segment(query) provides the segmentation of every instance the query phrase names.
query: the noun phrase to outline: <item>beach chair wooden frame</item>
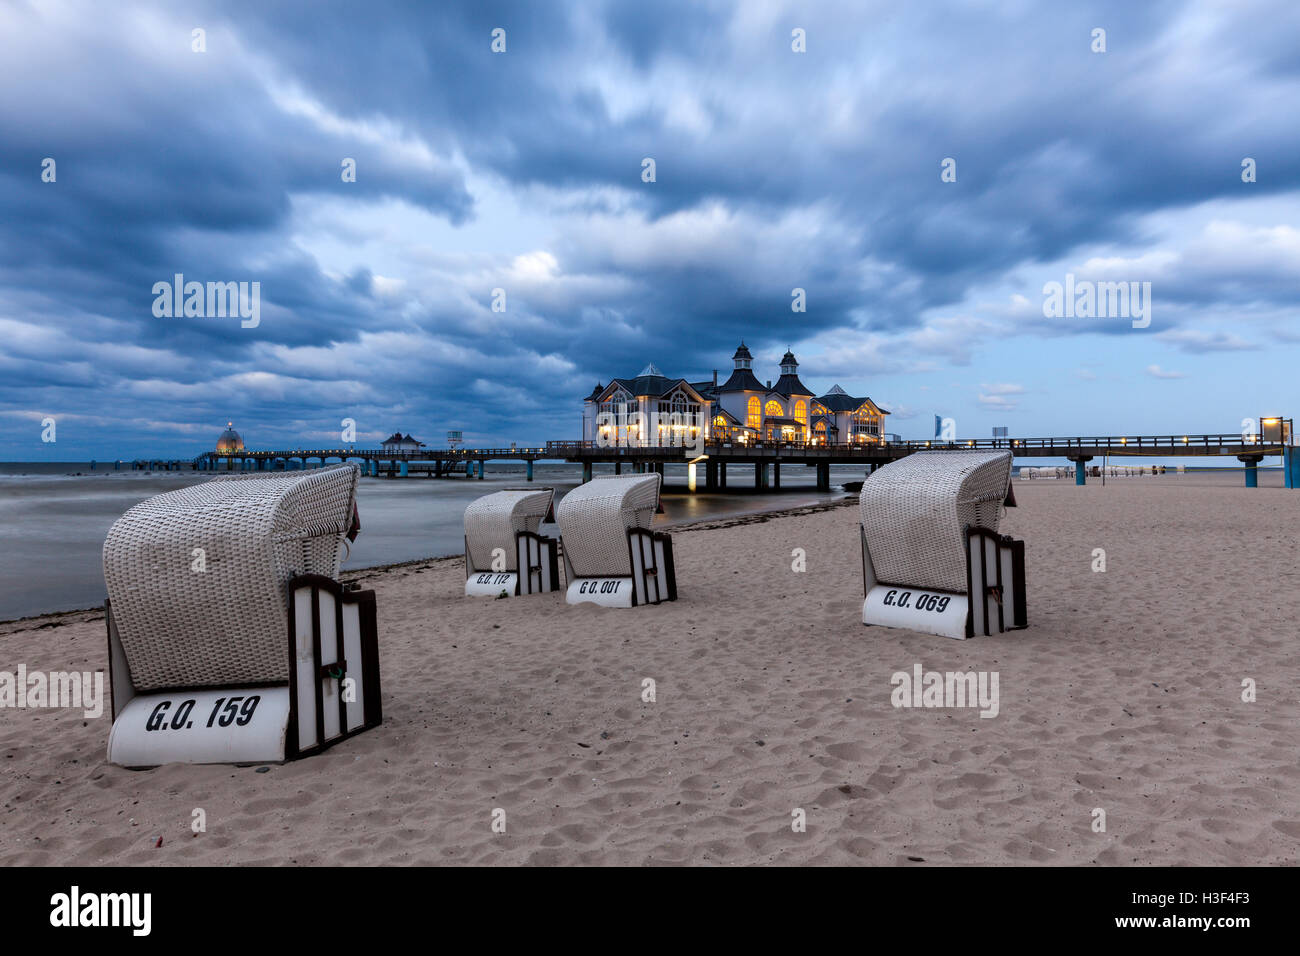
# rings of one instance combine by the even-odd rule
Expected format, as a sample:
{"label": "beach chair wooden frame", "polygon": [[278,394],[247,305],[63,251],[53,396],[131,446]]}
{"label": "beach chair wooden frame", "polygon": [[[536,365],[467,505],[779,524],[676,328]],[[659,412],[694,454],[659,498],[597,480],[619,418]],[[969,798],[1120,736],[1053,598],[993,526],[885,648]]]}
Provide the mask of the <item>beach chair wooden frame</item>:
{"label": "beach chair wooden frame", "polygon": [[[471,503],[465,514],[465,578],[464,595],[469,596],[507,597],[553,592],[560,588],[557,540],[538,534],[540,525],[552,511],[553,488],[537,489],[508,489],[484,496]],[[493,567],[493,553],[500,550],[499,567]]]}
{"label": "beach chair wooden frame", "polygon": [[[108,742],[109,762],[135,769],[169,763],[276,763],[312,754],[382,722],[375,594],[336,581],[344,540],[355,519],[356,466],[348,465],[285,476],[225,477],[153,498],[128,511],[111,529],[105,544],[106,614],[113,723]],[[193,543],[201,540],[209,551],[202,569],[193,565]]]}
{"label": "beach chair wooden frame", "polygon": [[656,473],[641,475],[596,477],[573,491],[562,500],[555,514],[560,528],[567,580],[566,601],[571,604],[594,603],[611,607],[633,607],[658,604],[678,599],[671,535],[648,528],[658,505],[662,476]]}
{"label": "beach chair wooden frame", "polygon": [[960,639],[1027,627],[1024,543],[997,532],[1001,509],[1010,492],[1010,452],[939,451],[918,453],[885,466],[864,481],[860,502],[860,540],[863,565],[863,624],[905,628]]}

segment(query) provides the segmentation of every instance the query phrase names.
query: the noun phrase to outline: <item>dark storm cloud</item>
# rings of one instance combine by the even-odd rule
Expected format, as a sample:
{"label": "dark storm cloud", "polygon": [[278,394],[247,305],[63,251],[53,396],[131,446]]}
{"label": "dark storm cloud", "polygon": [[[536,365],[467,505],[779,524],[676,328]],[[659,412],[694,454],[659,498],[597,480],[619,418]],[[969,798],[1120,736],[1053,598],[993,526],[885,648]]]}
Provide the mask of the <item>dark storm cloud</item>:
{"label": "dark storm cloud", "polygon": [[[571,435],[581,394],[611,374],[633,374],[648,357],[680,374],[703,375],[725,364],[740,337],[768,351],[834,332],[911,335],[933,308],[957,305],[981,285],[1013,284],[1021,267],[1063,260],[1082,247],[1144,245],[1146,216],[1241,195],[1240,159],[1256,157],[1262,173],[1252,195],[1283,195],[1300,187],[1294,105],[1300,84],[1300,11],[1288,4],[1199,5],[877,4],[402,4],[206,2],[180,5],[29,4],[0,13],[0,302],[1,422],[27,423],[41,409],[134,422],[218,423],[232,414],[258,421],[270,441],[329,427],[351,411],[372,431],[473,423],[481,435],[528,440]],[[496,224],[500,255],[421,264],[403,238],[384,244],[386,200],[457,228],[482,221],[483,185],[552,221],[551,264],[517,263],[510,222]],[[1275,257],[1211,268],[1219,249],[1186,255],[1158,277],[1177,321],[1194,322],[1199,305],[1236,301],[1294,305],[1297,294],[1285,236]],[[226,320],[153,317],[151,287],[178,272],[195,281],[260,281],[263,319],[255,331]],[[341,272],[291,240],[320,221],[335,245],[386,249]],[[1181,348],[1234,344],[1213,331],[1184,330]],[[509,289],[509,314],[489,311],[493,288]],[[58,159],[58,184],[39,181],[44,156]],[[809,312],[790,313],[791,288],[807,289]],[[1090,31],[1107,29],[1108,53],[1089,52]],[[807,30],[808,53],[790,52],[790,29]],[[957,159],[958,182],[939,182],[942,158]],[[207,30],[207,53],[190,52],[191,28]],[[508,53],[491,53],[491,30],[506,29]],[[357,160],[357,182],[340,183],[342,158]],[[641,159],[656,160],[657,182],[641,183]],[[0,450],[17,458],[31,428]],[[1036,303],[1038,279],[1018,291]]]}

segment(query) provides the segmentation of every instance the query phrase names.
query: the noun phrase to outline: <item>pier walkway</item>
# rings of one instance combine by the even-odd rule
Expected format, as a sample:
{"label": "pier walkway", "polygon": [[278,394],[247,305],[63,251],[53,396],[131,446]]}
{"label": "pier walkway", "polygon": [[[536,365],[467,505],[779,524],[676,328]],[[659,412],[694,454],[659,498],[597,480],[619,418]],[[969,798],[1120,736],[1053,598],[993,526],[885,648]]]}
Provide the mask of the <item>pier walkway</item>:
{"label": "pier walkway", "polygon": [[779,488],[782,464],[817,467],[818,488],[829,489],[831,464],[863,464],[868,471],[920,450],[953,449],[1008,450],[1017,458],[1064,458],[1076,464],[1076,483],[1084,484],[1087,474],[1086,463],[1097,458],[1145,457],[1149,458],[1234,457],[1244,464],[1246,486],[1257,486],[1257,465],[1265,456],[1283,456],[1286,488],[1300,487],[1300,448],[1291,444],[1290,420],[1267,419],[1263,435],[1221,434],[1145,436],[1087,436],[879,442],[828,444],[793,442],[706,442],[696,450],[675,446],[613,445],[598,442],[553,441],[539,447],[422,449],[406,452],[388,452],[381,449],[332,448],[267,451],[207,452],[183,464],[201,470],[274,470],[304,468],[336,461],[360,461],[364,473],[372,476],[445,478],[455,475],[482,479],[487,461],[523,461],[528,482],[533,480],[533,463],[543,460],[582,464],[583,481],[590,480],[594,464],[613,464],[617,473],[625,466],[636,472],[662,471],[666,464],[688,464],[692,491],[696,466],[704,464],[706,490],[726,489],[728,464],[752,465],[754,488]]}

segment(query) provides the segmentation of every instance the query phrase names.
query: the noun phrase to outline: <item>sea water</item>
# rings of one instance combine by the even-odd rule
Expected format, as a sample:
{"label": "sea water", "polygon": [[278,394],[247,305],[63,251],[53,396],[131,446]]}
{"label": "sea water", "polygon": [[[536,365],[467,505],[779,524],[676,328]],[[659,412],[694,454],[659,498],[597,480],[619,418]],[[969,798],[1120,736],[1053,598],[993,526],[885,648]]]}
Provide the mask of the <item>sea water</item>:
{"label": "sea water", "polygon": [[[112,523],[131,506],[151,496],[209,479],[210,472],[119,472],[104,464],[43,462],[39,463],[0,463],[0,620],[102,605],[105,596],[101,547]],[[521,463],[488,464],[486,478],[362,478],[357,496],[362,532],[349,549],[343,568],[355,569],[463,553],[463,513],[468,503],[479,496],[508,487],[555,487],[557,500],[580,483],[580,465],[536,464],[534,482],[527,485]],[[754,492],[752,466],[729,465],[727,493],[703,493],[704,467],[697,467],[698,494],[688,492],[685,465],[669,465],[665,476],[664,511],[655,523],[695,521],[830,502],[845,495],[841,483],[863,479],[863,465],[832,466],[830,493],[816,490],[816,468],[786,463],[781,470],[782,489]],[[612,466],[596,466],[596,474],[612,473]]]}

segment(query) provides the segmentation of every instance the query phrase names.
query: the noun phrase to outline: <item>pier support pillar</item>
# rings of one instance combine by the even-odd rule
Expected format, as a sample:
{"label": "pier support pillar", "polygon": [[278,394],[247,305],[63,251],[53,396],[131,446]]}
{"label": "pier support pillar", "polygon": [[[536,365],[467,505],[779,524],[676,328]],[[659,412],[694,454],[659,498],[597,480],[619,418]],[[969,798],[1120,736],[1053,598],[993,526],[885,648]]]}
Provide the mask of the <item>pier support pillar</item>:
{"label": "pier support pillar", "polygon": [[616,461],[615,466],[614,475],[622,475],[622,461]]}
{"label": "pier support pillar", "polygon": [[526,481],[531,482],[534,480],[534,463],[532,459],[526,461]]}
{"label": "pier support pillar", "polygon": [[1245,455],[1243,456],[1238,456],[1238,460],[1242,461],[1245,467],[1245,487],[1252,488],[1258,487],[1258,471],[1257,467],[1263,456]]}
{"label": "pier support pillar", "polygon": [[823,462],[817,464],[817,489],[821,491],[830,491],[830,484],[829,463]]}
{"label": "pier support pillar", "polygon": [[1287,445],[1283,450],[1284,487],[1291,489],[1300,488],[1300,447]]}
{"label": "pier support pillar", "polygon": [[773,489],[780,489],[780,461],[772,463],[772,485]]}
{"label": "pier support pillar", "polygon": [[718,463],[714,461],[710,460],[706,462],[706,491],[713,491],[717,489],[718,485]]}
{"label": "pier support pillar", "polygon": [[409,464],[406,460],[402,460],[399,464],[399,475],[404,478],[409,476]]}
{"label": "pier support pillar", "polygon": [[726,462],[718,462],[718,486],[720,490],[727,487],[727,466]]}
{"label": "pier support pillar", "polygon": [[589,461],[582,464],[582,483],[586,483],[592,481],[592,465]]}
{"label": "pier support pillar", "polygon": [[485,461],[481,460],[478,462],[477,475],[478,480],[484,480],[485,465]]}
{"label": "pier support pillar", "polygon": [[1077,486],[1081,486],[1086,485],[1086,462],[1091,460],[1091,456],[1079,456],[1068,459],[1075,463],[1075,482]]}
{"label": "pier support pillar", "polygon": [[755,462],[754,483],[755,490],[761,491],[766,487],[767,481],[767,463],[761,462]]}

